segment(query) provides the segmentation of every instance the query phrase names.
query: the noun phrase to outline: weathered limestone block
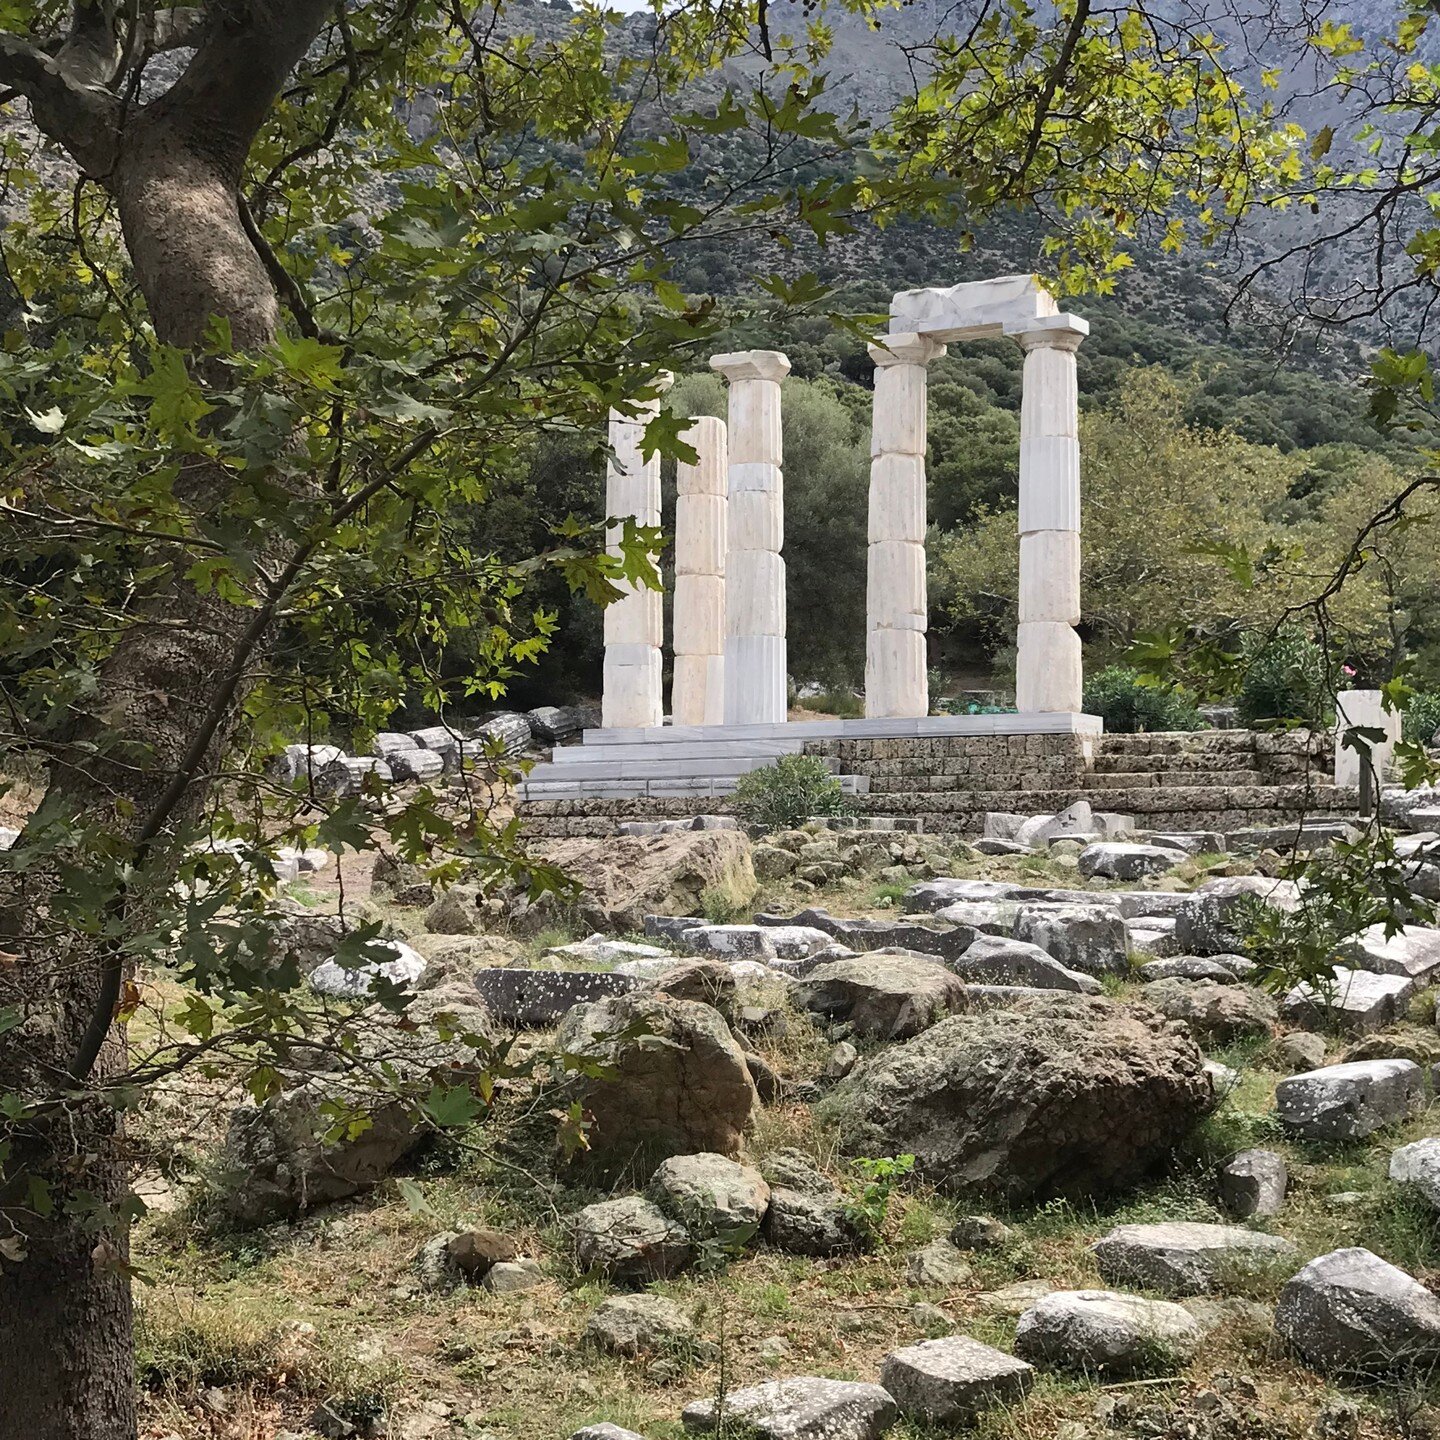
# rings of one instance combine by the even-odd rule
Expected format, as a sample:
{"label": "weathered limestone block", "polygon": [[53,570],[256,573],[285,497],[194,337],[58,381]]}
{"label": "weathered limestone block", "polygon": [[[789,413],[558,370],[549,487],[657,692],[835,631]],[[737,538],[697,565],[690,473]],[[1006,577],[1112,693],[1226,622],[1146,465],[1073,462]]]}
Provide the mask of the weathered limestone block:
{"label": "weathered limestone block", "polygon": [[1328,989],[1317,989],[1305,981],[1290,990],[1281,1003],[1281,1013],[1288,1022],[1308,1027],[1319,1027],[1327,1022],[1349,1033],[1366,1034],[1383,1028],[1403,1016],[1416,989],[1415,980],[1396,975],[1383,975],[1337,966],[1332,969],[1333,983]]}
{"label": "weathered limestone block", "polygon": [[1423,1075],[1419,1066],[1408,1060],[1391,1059],[1340,1064],[1295,1075],[1281,1081],[1276,1088],[1276,1110],[1283,1128],[1309,1139],[1359,1140],[1386,1126],[1403,1120],[1418,1110],[1423,1102]]}
{"label": "weathered limestone block", "polygon": [[1123,1224],[1115,1227],[1091,1247],[1103,1278],[1113,1284],[1125,1284],[1174,1296],[1226,1290],[1246,1277],[1298,1259],[1298,1251],[1288,1240],[1241,1227],[1181,1222],[1153,1224]]}
{"label": "weathered limestone block", "polygon": [[895,1400],[902,1414],[931,1424],[953,1424],[973,1421],[983,1410],[1017,1401],[1025,1394],[1033,1378],[1033,1368],[1025,1362],[964,1335],[926,1341],[891,1352],[882,1361],[881,1384]]}
{"label": "weathered limestone block", "polygon": [[1281,1212],[1288,1184],[1288,1170],[1284,1158],[1276,1152],[1252,1148],[1239,1153],[1221,1166],[1217,1176],[1221,1202],[1227,1211],[1238,1218],[1271,1217]]}
{"label": "weathered limestone block", "polygon": [[1121,1378],[1169,1364],[1181,1365],[1194,1356],[1203,1337],[1200,1325],[1182,1305],[1113,1292],[1088,1290],[1046,1294],[1020,1316],[1014,1345],[1018,1354],[1040,1365],[1098,1373]]}
{"label": "weathered limestone block", "polygon": [[[876,1384],[805,1377],[765,1382],[729,1392],[725,1398],[725,1415],[732,1428],[737,1422],[758,1440],[879,1440],[897,1416],[896,1404],[888,1392]],[[717,1429],[716,1401],[704,1398],[685,1406],[681,1416],[685,1430],[709,1434]]]}

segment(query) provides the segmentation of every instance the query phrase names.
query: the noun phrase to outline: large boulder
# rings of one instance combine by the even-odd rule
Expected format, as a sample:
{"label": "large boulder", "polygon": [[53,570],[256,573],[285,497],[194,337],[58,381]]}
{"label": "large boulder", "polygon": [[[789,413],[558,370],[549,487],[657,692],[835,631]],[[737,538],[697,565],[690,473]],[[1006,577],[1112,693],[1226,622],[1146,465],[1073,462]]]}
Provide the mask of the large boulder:
{"label": "large boulder", "polygon": [[1104,999],[1047,992],[1013,998],[996,1008],[945,1020],[915,1039],[890,1049],[843,1081],[825,1104],[849,1153],[870,1156],[914,1154],[924,1178],[952,1194],[983,1193],[1014,1201],[1055,1194],[1088,1194],[1131,1183],[1140,1177],[1213,1106],[1213,1093],[1200,1051],[1182,1028],[1141,1007],[1124,1007]]}
{"label": "large boulder", "polygon": [[678,831],[656,836],[618,836],[550,841],[543,846],[542,857],[580,885],[579,912],[594,928],[622,934],[641,931],[647,914],[689,915],[703,912],[707,900],[714,896],[737,908],[750,902],[757,888],[749,839],[739,830]]}
{"label": "large boulder", "polygon": [[1334,1250],[1305,1266],[1283,1287],[1275,1316],[1275,1329],[1308,1363],[1327,1375],[1362,1380],[1401,1374],[1429,1378],[1440,1361],[1440,1299],[1409,1275],[1362,1247]]}
{"label": "large boulder", "polygon": [[1272,1036],[1277,1018],[1277,1006],[1271,997],[1256,988],[1235,983],[1232,979],[1224,983],[1171,978],[1158,980],[1146,986],[1143,999],[1169,1018],[1183,1022],[1202,1043],[1227,1045],[1243,1039]]}
{"label": "large boulder", "polygon": [[[726,1393],[723,1412],[730,1431],[736,1428],[758,1440],[879,1440],[896,1418],[895,1400],[881,1387],[874,1384],[808,1377],[800,1377],[765,1382]],[[684,1407],[681,1419],[686,1430],[710,1434],[720,1426],[715,1399],[702,1399]]]}
{"label": "large boulder", "polygon": [[815,1013],[849,1021],[857,1035],[887,1041],[914,1037],[941,1019],[966,1007],[966,988],[963,982],[935,959],[903,952],[895,953],[880,952],[822,964],[810,972],[794,991],[795,1002]]}
{"label": "large boulder", "polygon": [[1286,1130],[1309,1140],[1357,1140],[1409,1117],[1423,1104],[1423,1075],[1420,1067],[1408,1060],[1388,1059],[1335,1065],[1287,1077],[1276,1086],[1276,1110],[1281,1124]]}
{"label": "large boulder", "polygon": [[1015,1341],[1016,1353],[1036,1364],[1123,1378],[1130,1375],[1183,1364],[1195,1354],[1202,1338],[1202,1328],[1189,1312],[1178,1304],[1108,1291],[1085,1290],[1053,1293],[1042,1297],[1019,1317]]}
{"label": "large boulder", "polygon": [[732,1157],[739,1153],[744,1132],[760,1102],[743,1053],[721,1014],[709,1006],[650,990],[613,997],[572,1011],[560,1029],[556,1044],[561,1052],[587,1060],[597,1072],[568,1081],[567,1092],[592,1113],[589,1154],[604,1168],[620,1167],[641,1153],[652,1157],[710,1152]]}
{"label": "large boulder", "polygon": [[1170,1295],[1187,1295],[1226,1290],[1236,1283],[1296,1260],[1299,1254],[1289,1240],[1241,1227],[1200,1223],[1170,1222],[1155,1224],[1123,1224],[1115,1227],[1091,1247],[1101,1275],[1107,1282],[1153,1290]]}
{"label": "large boulder", "polygon": [[1296,910],[1300,904],[1299,889],[1295,882],[1257,875],[1215,878],[1200,885],[1176,911],[1175,940],[1181,952],[1202,955],[1243,952],[1250,927],[1250,918],[1258,905],[1288,911]]}

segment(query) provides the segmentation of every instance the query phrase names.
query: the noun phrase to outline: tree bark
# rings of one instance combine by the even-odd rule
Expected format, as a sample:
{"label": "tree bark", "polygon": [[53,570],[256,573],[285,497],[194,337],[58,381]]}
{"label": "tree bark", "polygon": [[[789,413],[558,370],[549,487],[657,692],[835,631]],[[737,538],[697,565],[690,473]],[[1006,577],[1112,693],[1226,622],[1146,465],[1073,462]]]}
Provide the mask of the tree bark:
{"label": "tree bark", "polygon": [[[239,186],[244,156],[282,81],[319,32],[334,0],[249,1],[216,12],[200,51],[170,95],[128,115],[122,130],[98,150],[91,126],[60,134],[97,92],[60,90],[42,67],[23,77],[40,125],[70,150],[114,194],[136,279],[162,341],[191,351],[199,347],[214,316],[227,320],[236,350],[254,350],[276,338],[280,310],[272,283],[240,220]],[[137,1430],[127,1232],[123,1221],[100,1230],[65,1205],[87,1195],[103,1206],[118,1206],[129,1192],[122,1120],[94,1094],[69,1101],[60,1115],[7,1134],[14,1150],[0,1168],[0,1215],[23,1232],[27,1255],[18,1264],[0,1256],[0,1437],[34,1440],[133,1440]],[[123,843],[153,845],[136,885],[168,888],[173,872],[166,841],[197,815],[232,726],[244,686],[224,687],[259,658],[251,610],[220,602],[173,575],[153,592],[103,668],[92,711],[74,718],[36,818],[94,823]],[[105,1083],[125,1070],[125,1035],[115,1020],[119,969],[106,944],[78,935],[57,938],[49,924],[46,879],[20,873],[0,885],[0,952],[11,952],[17,963],[0,966],[0,1006],[19,1005],[21,1024],[0,1038],[0,1095],[17,1092],[31,1102]],[[187,459],[181,481],[186,499],[202,511],[222,502],[232,478],[225,469]],[[53,1215],[35,1214],[31,1177],[46,1181],[56,1205]],[[0,36],[0,70],[32,59]]]}

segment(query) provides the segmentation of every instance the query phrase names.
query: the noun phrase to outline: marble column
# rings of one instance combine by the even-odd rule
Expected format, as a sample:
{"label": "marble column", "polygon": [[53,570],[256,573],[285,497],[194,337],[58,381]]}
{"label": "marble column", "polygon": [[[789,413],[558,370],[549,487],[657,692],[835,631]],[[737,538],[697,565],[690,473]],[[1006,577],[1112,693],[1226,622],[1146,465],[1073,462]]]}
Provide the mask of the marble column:
{"label": "marble column", "polygon": [[787,714],[786,578],[783,558],[783,454],[780,383],[791,368],[788,357],[778,351],[756,350],[714,356],[710,363],[728,382],[728,543],[726,565],[726,620],[724,662],[724,724],[784,723]]}
{"label": "marble column", "polygon": [[1015,337],[1024,349],[1019,471],[1019,595],[1015,700],[1020,713],[1082,711],[1083,668],[1080,638],[1074,628],[1080,618],[1080,485],[1076,353],[1089,328],[1084,319],[1064,314],[1043,318]]}
{"label": "marble column", "polygon": [[[663,597],[661,590],[620,582],[625,594],[607,606],[604,612],[604,651],[601,725],[607,728],[637,728],[661,726],[663,719],[662,673]],[[641,403],[634,417],[611,412],[608,437],[612,455],[607,467],[606,512],[609,521],[623,521],[627,516],[643,527],[658,527],[661,522],[661,480],[659,455],[642,458],[641,445],[646,425],[659,410],[659,397]],[[611,553],[617,553],[622,526],[612,525],[607,534]],[[668,376],[658,388],[669,388]]]}
{"label": "marble column", "polygon": [[928,610],[925,543],[927,520],[925,457],[927,445],[927,364],[945,353],[945,345],[918,333],[897,333],[868,348],[875,365],[869,500],[865,698],[867,718],[922,718],[929,713],[926,637]]}
{"label": "marble column", "polygon": [[671,714],[674,725],[719,725],[724,721],[724,651],[725,639],[728,468],[726,423],[714,416],[697,417],[681,437],[697,451],[696,463],[678,462],[675,517],[675,574],[673,590],[673,667]]}

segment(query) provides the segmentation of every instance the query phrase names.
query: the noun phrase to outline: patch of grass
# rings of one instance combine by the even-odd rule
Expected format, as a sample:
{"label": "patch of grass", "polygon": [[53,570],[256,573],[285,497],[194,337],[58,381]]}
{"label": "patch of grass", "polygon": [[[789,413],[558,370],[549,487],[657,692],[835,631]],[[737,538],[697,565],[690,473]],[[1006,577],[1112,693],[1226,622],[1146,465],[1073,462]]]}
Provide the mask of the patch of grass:
{"label": "patch of grass", "polygon": [[750,903],[754,896],[743,896],[732,887],[710,886],[702,890],[700,907],[705,919],[712,924],[733,924],[748,918]]}
{"label": "patch of grass", "polygon": [[884,907],[896,905],[906,894],[911,887],[910,882],[886,881],[875,884],[870,895],[870,905]]}

